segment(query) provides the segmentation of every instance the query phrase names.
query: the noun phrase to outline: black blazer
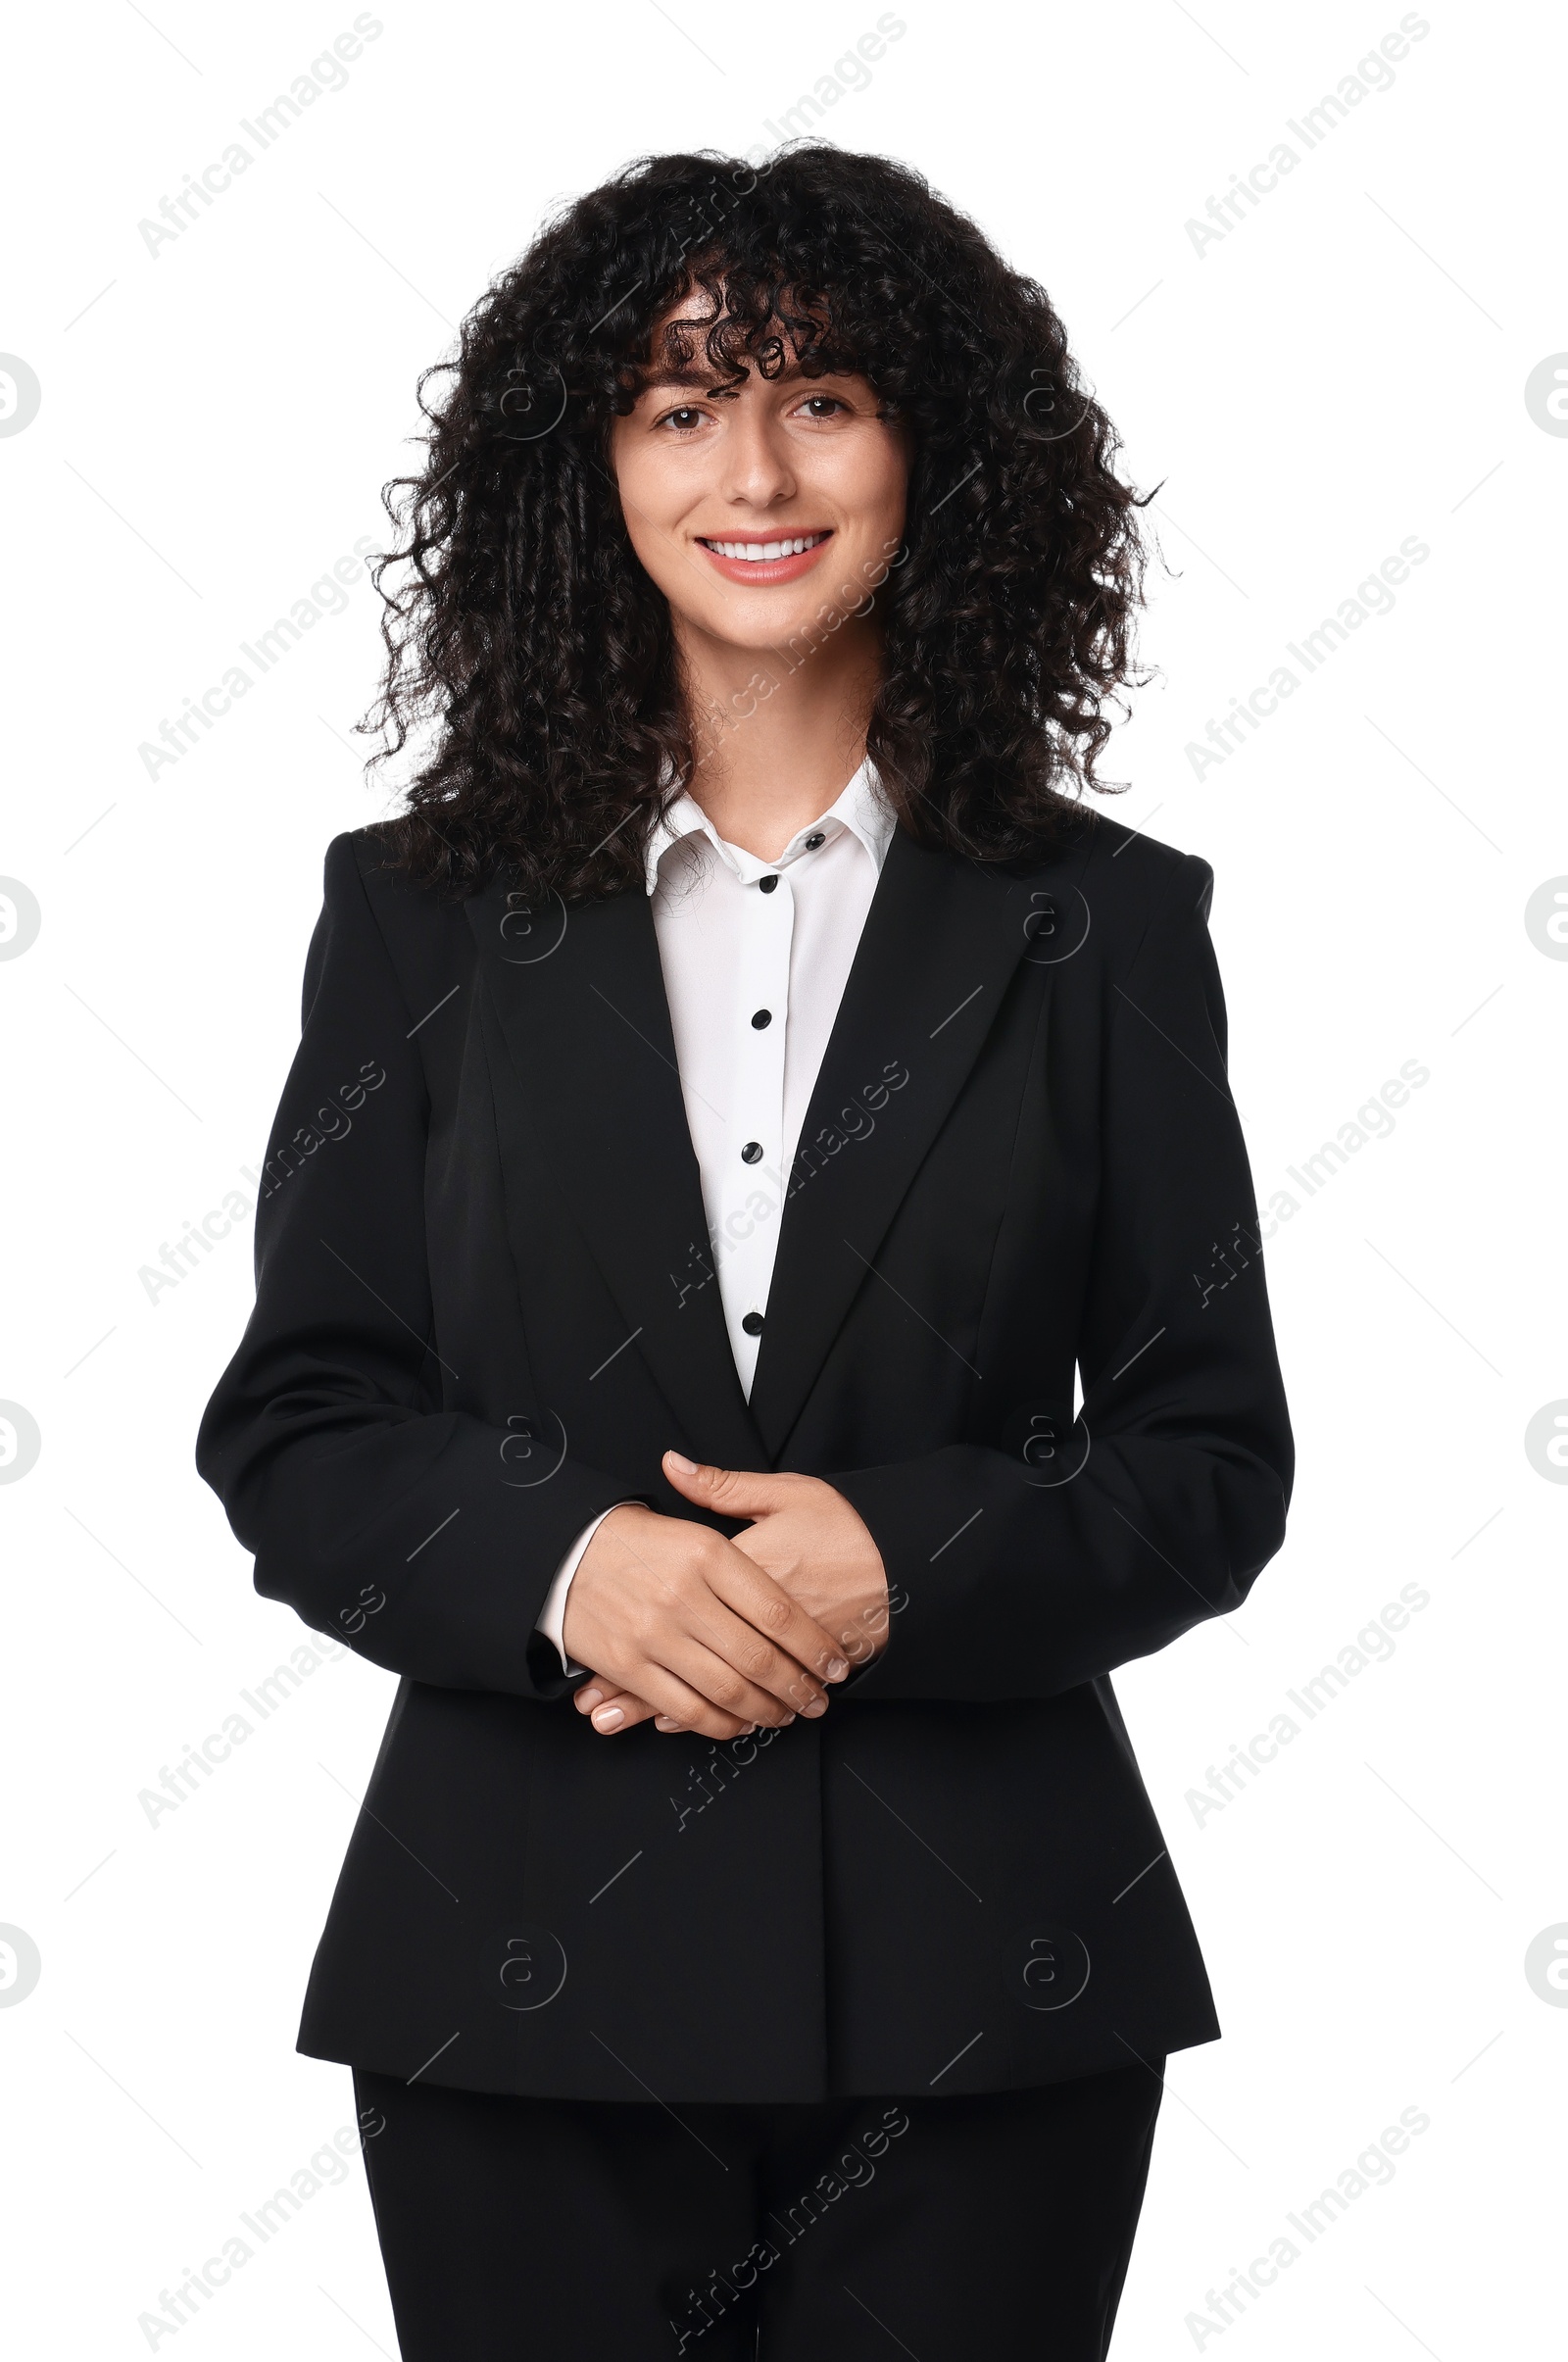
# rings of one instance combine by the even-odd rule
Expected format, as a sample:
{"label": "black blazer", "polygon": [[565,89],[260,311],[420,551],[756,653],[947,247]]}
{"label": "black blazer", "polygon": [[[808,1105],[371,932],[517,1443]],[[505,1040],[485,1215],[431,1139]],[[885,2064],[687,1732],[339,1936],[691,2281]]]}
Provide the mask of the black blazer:
{"label": "black blazer", "polygon": [[[1211,2040],[1219,2032],[1200,1951],[1106,1674],[1240,1601],[1281,1541],[1293,1464],[1243,1141],[1225,1077],[1223,998],[1206,928],[1209,867],[1095,816],[1057,859],[1011,879],[894,836],[802,1136],[749,1406],[725,1336],[648,898],[511,909],[504,886],[449,906],[393,873],[371,829],[333,842],[305,981],[303,1037],[272,1134],[257,1226],[257,1309],[203,1419],[197,1461],[256,1560],[257,1589],[403,1677],[308,1986],[302,2051],[461,2088],[608,2100],[807,2101],[834,2094],[984,2091],[1053,2082]],[[659,1467],[667,1447],[716,1464],[818,1473],[855,1502],[885,1557],[894,1604],[889,1647],[815,1721],[723,1746],[642,1728],[607,1742],[580,1719],[535,1620],[558,1561],[592,1515],[627,1496],[689,1517]]]}

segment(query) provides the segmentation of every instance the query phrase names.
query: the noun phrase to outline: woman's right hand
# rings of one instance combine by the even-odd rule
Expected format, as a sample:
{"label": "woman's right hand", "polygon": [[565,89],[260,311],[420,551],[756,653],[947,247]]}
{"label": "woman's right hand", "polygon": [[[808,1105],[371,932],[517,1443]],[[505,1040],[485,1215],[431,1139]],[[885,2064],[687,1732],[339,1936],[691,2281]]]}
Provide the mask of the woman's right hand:
{"label": "woman's right hand", "polygon": [[[721,1742],[758,1723],[780,1728],[799,1712],[814,1719],[827,1710],[826,1687],[845,1678],[850,1668],[828,1634],[748,1556],[710,1527],[624,1502],[603,1519],[583,1555],[567,1593],[562,1639],[568,1656],[592,1666],[606,1692],[629,1692],[654,1714]],[[608,1698],[590,1717],[607,1735],[632,1724],[624,1707]]]}

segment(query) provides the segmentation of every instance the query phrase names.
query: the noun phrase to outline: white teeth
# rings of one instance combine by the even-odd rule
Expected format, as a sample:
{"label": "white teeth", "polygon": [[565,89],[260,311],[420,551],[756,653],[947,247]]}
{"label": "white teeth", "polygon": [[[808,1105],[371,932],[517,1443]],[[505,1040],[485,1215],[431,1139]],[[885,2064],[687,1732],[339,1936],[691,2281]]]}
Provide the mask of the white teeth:
{"label": "white teeth", "polygon": [[715,554],[752,563],[764,563],[804,552],[815,546],[825,536],[814,533],[765,543],[710,540],[706,543]]}

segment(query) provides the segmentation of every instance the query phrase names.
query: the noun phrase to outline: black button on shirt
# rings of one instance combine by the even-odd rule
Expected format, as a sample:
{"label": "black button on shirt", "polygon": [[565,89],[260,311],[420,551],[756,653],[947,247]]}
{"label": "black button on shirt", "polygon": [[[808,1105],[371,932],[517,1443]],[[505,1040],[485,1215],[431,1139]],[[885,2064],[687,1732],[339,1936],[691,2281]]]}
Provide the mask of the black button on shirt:
{"label": "black button on shirt", "polygon": [[764,1009],[755,1012],[751,1020],[752,1028],[760,1031],[765,1029],[771,1022],[771,1011]]}
{"label": "black button on shirt", "polygon": [[825,835],[820,832],[815,832],[805,839],[805,850],[814,850],[820,847],[825,841]]}
{"label": "black button on shirt", "polygon": [[775,874],[769,874],[761,877],[758,880],[759,890],[764,894],[770,894],[777,889],[778,879]]}
{"label": "black button on shirt", "polygon": [[741,1325],[747,1336],[758,1337],[762,1333],[764,1325],[764,1316],[754,1309],[743,1316]]}
{"label": "black button on shirt", "polygon": [[760,1161],[763,1153],[762,1145],[759,1142],[753,1141],[746,1144],[741,1151],[742,1160],[750,1165]]}

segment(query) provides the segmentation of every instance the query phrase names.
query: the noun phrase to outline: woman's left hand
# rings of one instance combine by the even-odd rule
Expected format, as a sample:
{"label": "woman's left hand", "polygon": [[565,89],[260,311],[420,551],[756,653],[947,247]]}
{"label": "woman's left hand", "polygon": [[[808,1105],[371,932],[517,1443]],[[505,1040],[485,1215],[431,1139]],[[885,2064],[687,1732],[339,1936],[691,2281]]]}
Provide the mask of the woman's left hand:
{"label": "woman's left hand", "polygon": [[[888,1584],[881,1556],[864,1523],[849,1501],[824,1480],[799,1474],[740,1472],[698,1464],[671,1451],[662,1459],[665,1478],[686,1500],[731,1518],[751,1520],[733,1542],[836,1639],[851,1665],[869,1662],[885,1645],[889,1627]],[[659,1715],[644,1701],[592,1675],[574,1696],[578,1710],[588,1716],[607,1703],[621,1707],[623,1719],[612,1736],[652,1717],[660,1730],[676,1731],[684,1726]]]}

